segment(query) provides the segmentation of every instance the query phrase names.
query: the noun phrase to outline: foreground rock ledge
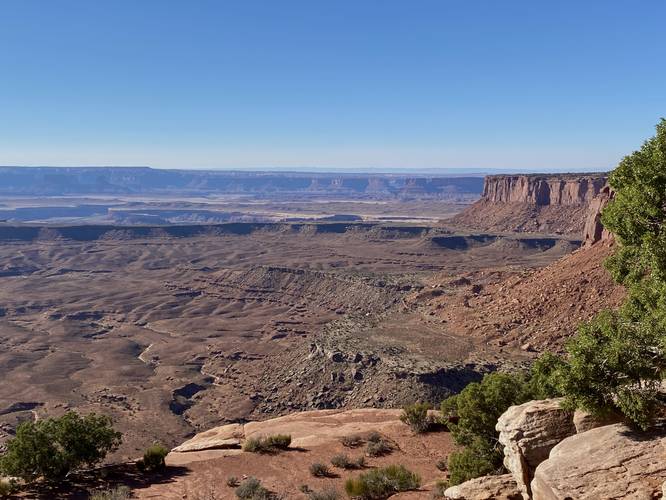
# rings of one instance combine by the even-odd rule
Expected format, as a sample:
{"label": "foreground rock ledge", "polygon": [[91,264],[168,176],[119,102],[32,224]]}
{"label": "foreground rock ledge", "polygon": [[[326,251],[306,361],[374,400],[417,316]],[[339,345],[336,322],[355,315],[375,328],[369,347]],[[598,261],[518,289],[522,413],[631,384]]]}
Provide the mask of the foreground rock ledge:
{"label": "foreground rock ledge", "polygon": [[280,434],[289,434],[292,438],[292,447],[308,448],[338,441],[343,436],[373,431],[389,434],[395,433],[406,426],[398,419],[402,411],[395,409],[355,409],[351,410],[318,410],[296,413],[264,421],[223,425],[198,434],[178,447],[174,448],[167,458],[169,465],[183,465],[193,461],[202,460],[239,453],[241,445],[247,438]]}
{"label": "foreground rock ledge", "polygon": [[636,499],[646,499],[659,498],[666,475],[666,430],[643,433],[636,432],[621,423],[590,430],[566,439],[552,449],[549,459],[543,462],[537,467],[531,486],[534,500],[551,500],[568,498],[579,499],[627,498]]}
{"label": "foreground rock ledge", "polygon": [[452,500],[522,500],[522,495],[514,479],[512,474],[503,474],[505,475],[479,477],[465,482],[459,485],[448,488],[445,492],[446,498]]}
{"label": "foreground rock ledge", "polygon": [[549,453],[553,447],[565,438],[574,435],[576,431],[573,420],[573,413],[562,409],[560,405],[561,399],[530,401],[521,405],[513,406],[500,416],[496,428],[499,433],[499,441],[504,447],[504,465],[511,472],[524,498],[530,498],[530,490],[529,486],[537,466],[549,457]]}

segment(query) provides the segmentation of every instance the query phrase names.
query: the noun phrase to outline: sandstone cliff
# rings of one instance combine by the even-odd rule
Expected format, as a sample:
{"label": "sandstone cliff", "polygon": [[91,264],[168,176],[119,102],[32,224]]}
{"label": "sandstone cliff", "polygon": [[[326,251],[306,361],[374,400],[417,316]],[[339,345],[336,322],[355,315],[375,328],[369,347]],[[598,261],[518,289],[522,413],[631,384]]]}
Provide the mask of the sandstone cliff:
{"label": "sandstone cliff", "polygon": [[487,201],[498,203],[527,203],[542,206],[579,206],[588,204],[593,198],[599,194],[606,183],[606,175],[602,174],[560,175],[503,175],[489,176],[485,178],[482,198]]}
{"label": "sandstone cliff", "polygon": [[607,180],[606,174],[533,175],[507,175],[487,176],[484,181],[484,186],[481,199],[450,221],[456,224],[486,230],[575,234],[581,235],[586,222],[589,206],[603,190]]}
{"label": "sandstone cliff", "polygon": [[605,229],[601,222],[601,215],[604,209],[612,198],[614,194],[610,186],[605,186],[597,196],[590,202],[584,228],[583,237],[585,246],[590,246],[600,241],[607,241],[612,240],[612,233]]}

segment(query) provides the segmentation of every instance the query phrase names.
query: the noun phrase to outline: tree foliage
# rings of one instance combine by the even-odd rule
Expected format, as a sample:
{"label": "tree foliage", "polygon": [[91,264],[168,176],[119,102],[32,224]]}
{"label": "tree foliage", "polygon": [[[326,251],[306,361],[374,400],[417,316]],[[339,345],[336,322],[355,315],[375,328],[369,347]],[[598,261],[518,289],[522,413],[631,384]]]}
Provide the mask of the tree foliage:
{"label": "tree foliage", "polygon": [[521,404],[533,399],[543,399],[560,395],[555,376],[564,364],[556,355],[544,354],[534,364],[529,373],[493,373],[485,375],[481,382],[469,384],[458,394],[443,401],[441,405],[442,415],[450,430],[456,443],[465,447],[462,451],[452,453],[448,459],[449,479],[450,484],[454,485],[479,476],[503,472],[503,451],[498,441],[498,434],[495,429],[498,418],[511,406]]}
{"label": "tree foliage", "polygon": [[112,428],[112,423],[109,417],[92,413],[83,417],[71,411],[60,417],[44,419],[33,422],[25,422],[18,426],[16,436],[7,443],[7,449],[0,459],[0,471],[9,476],[17,476],[29,482],[41,477],[48,480],[59,479],[82,466],[93,466],[102,460],[108,453],[117,449],[121,441],[121,434]]}
{"label": "tree foliage", "polygon": [[666,120],[661,120],[655,136],[645,142],[641,149],[624,158],[610,176],[609,182],[614,191],[614,198],[602,213],[602,224],[614,234],[618,244],[614,254],[606,261],[606,266],[616,281],[627,288],[627,300],[617,312],[604,312],[579,328],[579,333],[568,345],[568,367],[562,371],[561,383],[568,407],[581,407],[595,413],[618,411],[643,429],[649,426],[658,405],[658,386],[666,372],[666,232],[664,225],[666,218]]}

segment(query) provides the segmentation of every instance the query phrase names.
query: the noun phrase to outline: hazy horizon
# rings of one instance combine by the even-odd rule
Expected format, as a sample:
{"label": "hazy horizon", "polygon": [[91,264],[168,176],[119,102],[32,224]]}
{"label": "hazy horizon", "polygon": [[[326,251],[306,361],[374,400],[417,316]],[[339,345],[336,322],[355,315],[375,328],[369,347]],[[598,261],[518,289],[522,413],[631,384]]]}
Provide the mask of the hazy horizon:
{"label": "hazy horizon", "polygon": [[338,167],[319,168],[315,167],[269,167],[263,167],[259,166],[255,168],[211,167],[184,166],[168,167],[158,167],[147,165],[83,165],[0,165],[0,168],[130,168],[148,168],[158,170],[202,171],[276,173],[323,174],[361,174],[378,175],[384,174],[399,175],[427,175],[476,176],[510,174],[553,174],[576,173],[600,173],[607,172],[611,169],[592,169],[583,167],[567,169],[532,169],[502,168],[487,169],[479,168],[430,168],[408,167],[403,168],[379,167],[356,168]]}

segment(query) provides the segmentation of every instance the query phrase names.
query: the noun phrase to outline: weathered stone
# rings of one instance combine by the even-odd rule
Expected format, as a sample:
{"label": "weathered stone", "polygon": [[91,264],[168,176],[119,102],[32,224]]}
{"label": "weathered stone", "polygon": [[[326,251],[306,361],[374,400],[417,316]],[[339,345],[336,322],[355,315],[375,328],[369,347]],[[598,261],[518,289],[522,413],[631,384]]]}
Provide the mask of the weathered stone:
{"label": "weathered stone", "polygon": [[522,495],[514,479],[512,474],[506,474],[494,476],[485,476],[473,479],[456,486],[446,489],[444,493],[446,497],[451,500],[522,500]]}
{"label": "weathered stone", "polygon": [[596,416],[582,410],[575,410],[573,420],[577,433],[581,433],[596,428],[622,422],[622,416],[614,413],[602,416]]}
{"label": "weathered stone", "polygon": [[573,435],[576,431],[573,421],[573,413],[560,408],[561,399],[550,399],[552,400],[533,401],[520,405],[510,407],[498,420],[496,428],[499,433],[499,442],[504,445],[504,465],[512,474],[520,490],[525,498],[530,498],[530,484],[536,467],[543,461],[547,459],[551,449],[566,437]]}
{"label": "weathered stone", "polygon": [[243,426],[240,424],[227,424],[229,425],[220,426],[198,434],[189,440],[172,450],[174,452],[187,452],[216,449],[235,448],[240,446],[243,435]]}
{"label": "weathered stone", "polygon": [[608,203],[612,200],[614,193],[609,186],[605,186],[594,199],[590,202],[584,228],[583,238],[585,246],[589,246],[599,241],[609,240],[613,238],[612,233],[605,229],[601,222],[601,214]]}
{"label": "weathered stone", "polygon": [[549,459],[538,466],[531,485],[534,500],[549,500],[569,498],[580,500],[587,499],[617,498],[648,499],[657,498],[662,491],[666,475],[666,431],[662,430],[647,433],[634,431],[623,424],[615,424],[590,430],[565,439],[551,450]]}

